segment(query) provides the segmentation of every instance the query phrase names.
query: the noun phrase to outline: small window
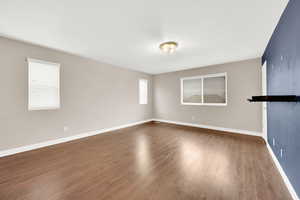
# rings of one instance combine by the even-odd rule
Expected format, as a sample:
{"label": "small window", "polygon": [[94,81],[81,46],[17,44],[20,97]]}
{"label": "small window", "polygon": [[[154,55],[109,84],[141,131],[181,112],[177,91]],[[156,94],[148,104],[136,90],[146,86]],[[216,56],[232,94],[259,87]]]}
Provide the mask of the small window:
{"label": "small window", "polygon": [[188,79],[183,81],[183,102],[193,104],[201,104],[202,102],[202,79]]}
{"label": "small window", "polygon": [[226,77],[224,76],[218,76],[216,77],[204,77],[203,80],[203,97],[204,103],[217,104],[225,104],[226,102],[226,86],[225,81],[226,83]]}
{"label": "small window", "polygon": [[60,109],[60,64],[52,63],[34,59],[28,59],[28,82],[29,86],[28,93],[28,110],[41,110]]}
{"label": "small window", "polygon": [[227,105],[227,78],[226,73],[222,73],[218,74],[215,74],[202,76],[182,78],[181,81],[181,103],[185,105],[214,105],[218,106]]}
{"label": "small window", "polygon": [[147,104],[148,102],[148,80],[144,79],[140,79],[139,82],[139,104]]}

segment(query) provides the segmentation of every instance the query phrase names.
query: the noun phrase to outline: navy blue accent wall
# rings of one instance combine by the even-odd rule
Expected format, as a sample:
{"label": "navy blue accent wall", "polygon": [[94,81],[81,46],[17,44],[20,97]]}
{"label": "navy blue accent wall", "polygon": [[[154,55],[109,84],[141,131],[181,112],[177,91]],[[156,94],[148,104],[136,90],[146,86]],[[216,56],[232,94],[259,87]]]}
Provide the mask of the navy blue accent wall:
{"label": "navy blue accent wall", "polygon": [[[268,95],[300,95],[300,0],[290,0],[290,1],[281,18],[270,40],[265,52],[262,60],[267,62],[267,90]],[[297,193],[300,195],[300,103],[288,102],[268,102],[268,141],[275,154]],[[280,152],[281,148],[283,151],[283,156],[281,157]],[[275,141],[275,145],[273,145],[273,138]]]}

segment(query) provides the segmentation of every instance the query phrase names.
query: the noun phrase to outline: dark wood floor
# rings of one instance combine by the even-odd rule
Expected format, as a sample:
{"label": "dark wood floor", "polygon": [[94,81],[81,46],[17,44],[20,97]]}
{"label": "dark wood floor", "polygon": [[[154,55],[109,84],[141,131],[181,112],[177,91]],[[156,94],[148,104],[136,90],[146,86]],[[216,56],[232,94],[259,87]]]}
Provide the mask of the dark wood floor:
{"label": "dark wood floor", "polygon": [[53,146],[8,157],[0,158],[0,200],[118,200],[234,200],[291,200],[289,194],[279,174],[272,161],[262,140],[252,137],[217,134],[213,131],[162,124],[149,123],[144,125],[133,127]]}

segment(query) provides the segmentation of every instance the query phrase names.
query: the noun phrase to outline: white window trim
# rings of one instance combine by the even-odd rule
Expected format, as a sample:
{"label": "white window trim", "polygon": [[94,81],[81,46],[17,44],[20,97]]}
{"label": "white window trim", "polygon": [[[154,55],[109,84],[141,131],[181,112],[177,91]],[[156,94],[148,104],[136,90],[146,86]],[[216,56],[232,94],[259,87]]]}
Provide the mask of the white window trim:
{"label": "white window trim", "polygon": [[[220,73],[212,74],[197,76],[188,77],[184,77],[180,79],[181,89],[181,104],[184,105],[193,105],[210,106],[227,106],[228,101],[227,92],[227,74],[225,71],[224,73]],[[225,75],[225,99],[226,103],[204,103],[203,93],[204,85],[204,78],[217,77],[224,77]],[[202,103],[187,103],[183,102],[183,81],[186,80],[193,80],[196,79],[201,79],[202,83]]]}
{"label": "white window trim", "polygon": [[51,62],[37,59],[29,58],[27,58],[27,62],[29,63],[30,62],[35,62],[43,64],[55,65],[59,67],[60,69],[60,64],[58,63]]}
{"label": "white window trim", "polygon": [[[30,111],[47,110],[57,110],[61,108],[61,99],[60,92],[59,93],[59,102],[58,106],[53,107],[41,106],[36,107],[32,106],[29,104],[31,96],[31,84],[30,80],[31,80],[30,76],[30,72],[28,67],[28,110]],[[29,65],[29,62],[34,62],[44,64],[54,65],[58,67],[59,69],[59,76],[60,74],[60,64],[58,63],[50,62],[42,60],[30,58],[27,58],[27,62]],[[60,77],[58,80],[58,90],[60,91]]]}
{"label": "white window trim", "polygon": [[[139,104],[142,105],[147,105],[148,103],[148,98],[149,94],[148,96],[149,92],[149,83],[148,79],[142,78],[140,78],[138,82],[139,92]],[[140,92],[140,83],[141,81],[145,81],[147,85],[146,102],[145,103],[141,103],[140,94],[141,90]]]}

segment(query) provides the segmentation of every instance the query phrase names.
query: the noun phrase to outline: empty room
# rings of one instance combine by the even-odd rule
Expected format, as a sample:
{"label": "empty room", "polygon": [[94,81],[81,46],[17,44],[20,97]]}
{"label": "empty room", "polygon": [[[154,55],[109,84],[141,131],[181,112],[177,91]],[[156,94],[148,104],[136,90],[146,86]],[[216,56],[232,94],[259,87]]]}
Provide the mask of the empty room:
{"label": "empty room", "polygon": [[148,0],[109,1],[101,0],[30,0],[26,1],[10,0],[0,0],[0,200],[300,200],[300,172],[300,0],[209,1],[205,0],[170,1]]}

